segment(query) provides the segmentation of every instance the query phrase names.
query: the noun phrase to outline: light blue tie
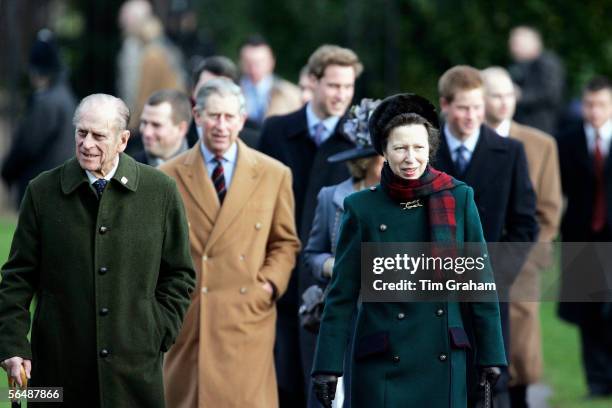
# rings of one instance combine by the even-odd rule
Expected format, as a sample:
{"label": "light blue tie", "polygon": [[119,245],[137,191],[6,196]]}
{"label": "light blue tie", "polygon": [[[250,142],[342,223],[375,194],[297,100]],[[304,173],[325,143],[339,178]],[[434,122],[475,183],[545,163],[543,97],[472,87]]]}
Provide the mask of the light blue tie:
{"label": "light blue tie", "polygon": [[314,130],[314,134],[312,136],[313,141],[314,141],[317,146],[320,146],[323,141],[323,136],[326,129],[324,124],[322,123],[324,122],[320,122],[315,126]]}
{"label": "light blue tie", "polygon": [[463,145],[461,145],[455,149],[456,155],[455,163],[455,167],[459,176],[463,176],[466,170],[469,163],[465,155],[469,150]]}

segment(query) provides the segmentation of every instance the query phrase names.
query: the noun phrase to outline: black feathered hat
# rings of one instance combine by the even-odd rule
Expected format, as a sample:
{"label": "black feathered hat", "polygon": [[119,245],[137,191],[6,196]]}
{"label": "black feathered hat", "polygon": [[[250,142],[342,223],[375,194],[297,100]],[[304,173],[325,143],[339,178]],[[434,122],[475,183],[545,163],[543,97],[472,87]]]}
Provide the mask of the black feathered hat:
{"label": "black feathered hat", "polygon": [[377,152],[373,149],[368,127],[368,121],[374,110],[381,101],[364,98],[359,105],[355,105],[350,109],[346,120],[341,123],[341,132],[357,146],[355,148],[339,152],[331,156],[327,159],[329,163],[334,163],[368,157],[376,156]]}
{"label": "black feathered hat", "polygon": [[415,94],[408,93],[398,94],[386,98],[382,101],[371,115],[368,126],[370,135],[374,149],[382,156],[383,150],[382,143],[385,136],[384,132],[387,125],[392,119],[399,115],[409,113],[415,113],[427,120],[434,128],[439,129],[439,123],[438,114],[433,104],[423,97]]}

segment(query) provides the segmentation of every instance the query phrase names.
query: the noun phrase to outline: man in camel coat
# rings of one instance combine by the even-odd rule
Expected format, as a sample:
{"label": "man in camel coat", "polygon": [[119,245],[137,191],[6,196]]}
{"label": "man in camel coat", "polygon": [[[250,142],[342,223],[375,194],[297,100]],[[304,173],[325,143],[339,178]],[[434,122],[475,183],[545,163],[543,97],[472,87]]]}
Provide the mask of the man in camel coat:
{"label": "man in camel coat", "polygon": [[206,83],[198,93],[194,110],[195,122],[202,130],[202,139],[193,148],[162,165],[160,169],[175,179],[185,204],[190,227],[191,251],[197,271],[197,285],[181,331],[175,345],[166,356],[164,368],[167,407],[250,407],[273,408],[278,406],[278,400],[273,352],[276,320],[276,301],[286,290],[300,244],[296,234],[291,172],[285,165],[248,147],[237,138],[246,118],[244,98],[238,86],[228,79],[217,78]]}

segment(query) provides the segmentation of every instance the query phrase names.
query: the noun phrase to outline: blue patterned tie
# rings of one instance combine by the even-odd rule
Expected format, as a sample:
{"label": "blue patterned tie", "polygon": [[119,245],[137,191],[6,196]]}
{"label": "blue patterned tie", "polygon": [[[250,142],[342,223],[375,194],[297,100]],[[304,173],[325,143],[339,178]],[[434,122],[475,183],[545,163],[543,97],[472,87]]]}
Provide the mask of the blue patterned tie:
{"label": "blue patterned tie", "polygon": [[108,182],[106,179],[97,179],[93,184],[94,187],[97,193],[98,199],[101,199],[101,197]]}
{"label": "blue patterned tie", "polygon": [[457,173],[459,176],[463,176],[469,163],[465,155],[468,151],[468,149],[463,145],[458,146],[455,151],[456,153],[455,168],[456,166]]}
{"label": "blue patterned tie", "polygon": [[314,130],[314,134],[312,136],[313,141],[314,141],[317,146],[320,146],[323,141],[323,135],[326,129],[324,124],[322,123],[324,122],[320,122],[315,126]]}

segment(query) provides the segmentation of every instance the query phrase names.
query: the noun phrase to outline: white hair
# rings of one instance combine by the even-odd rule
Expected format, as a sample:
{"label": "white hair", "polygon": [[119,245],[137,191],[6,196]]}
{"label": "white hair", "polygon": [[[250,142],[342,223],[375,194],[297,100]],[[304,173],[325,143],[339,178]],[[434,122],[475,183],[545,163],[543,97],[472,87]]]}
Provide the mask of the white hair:
{"label": "white hair", "polygon": [[85,109],[91,109],[95,108],[98,109],[103,106],[107,107],[111,107],[115,109],[116,113],[114,121],[114,128],[119,132],[126,130],[129,120],[130,113],[128,107],[120,98],[107,94],[98,93],[90,95],[82,99],[75,111],[73,119],[73,123],[75,126],[79,123],[81,112]]}
{"label": "white hair", "polygon": [[197,91],[195,108],[197,112],[201,112],[206,109],[206,103],[209,97],[214,94],[221,96],[232,96],[236,97],[239,103],[239,111],[241,115],[246,114],[246,104],[245,99],[240,87],[229,79],[220,77],[219,78],[215,78],[208,81]]}

